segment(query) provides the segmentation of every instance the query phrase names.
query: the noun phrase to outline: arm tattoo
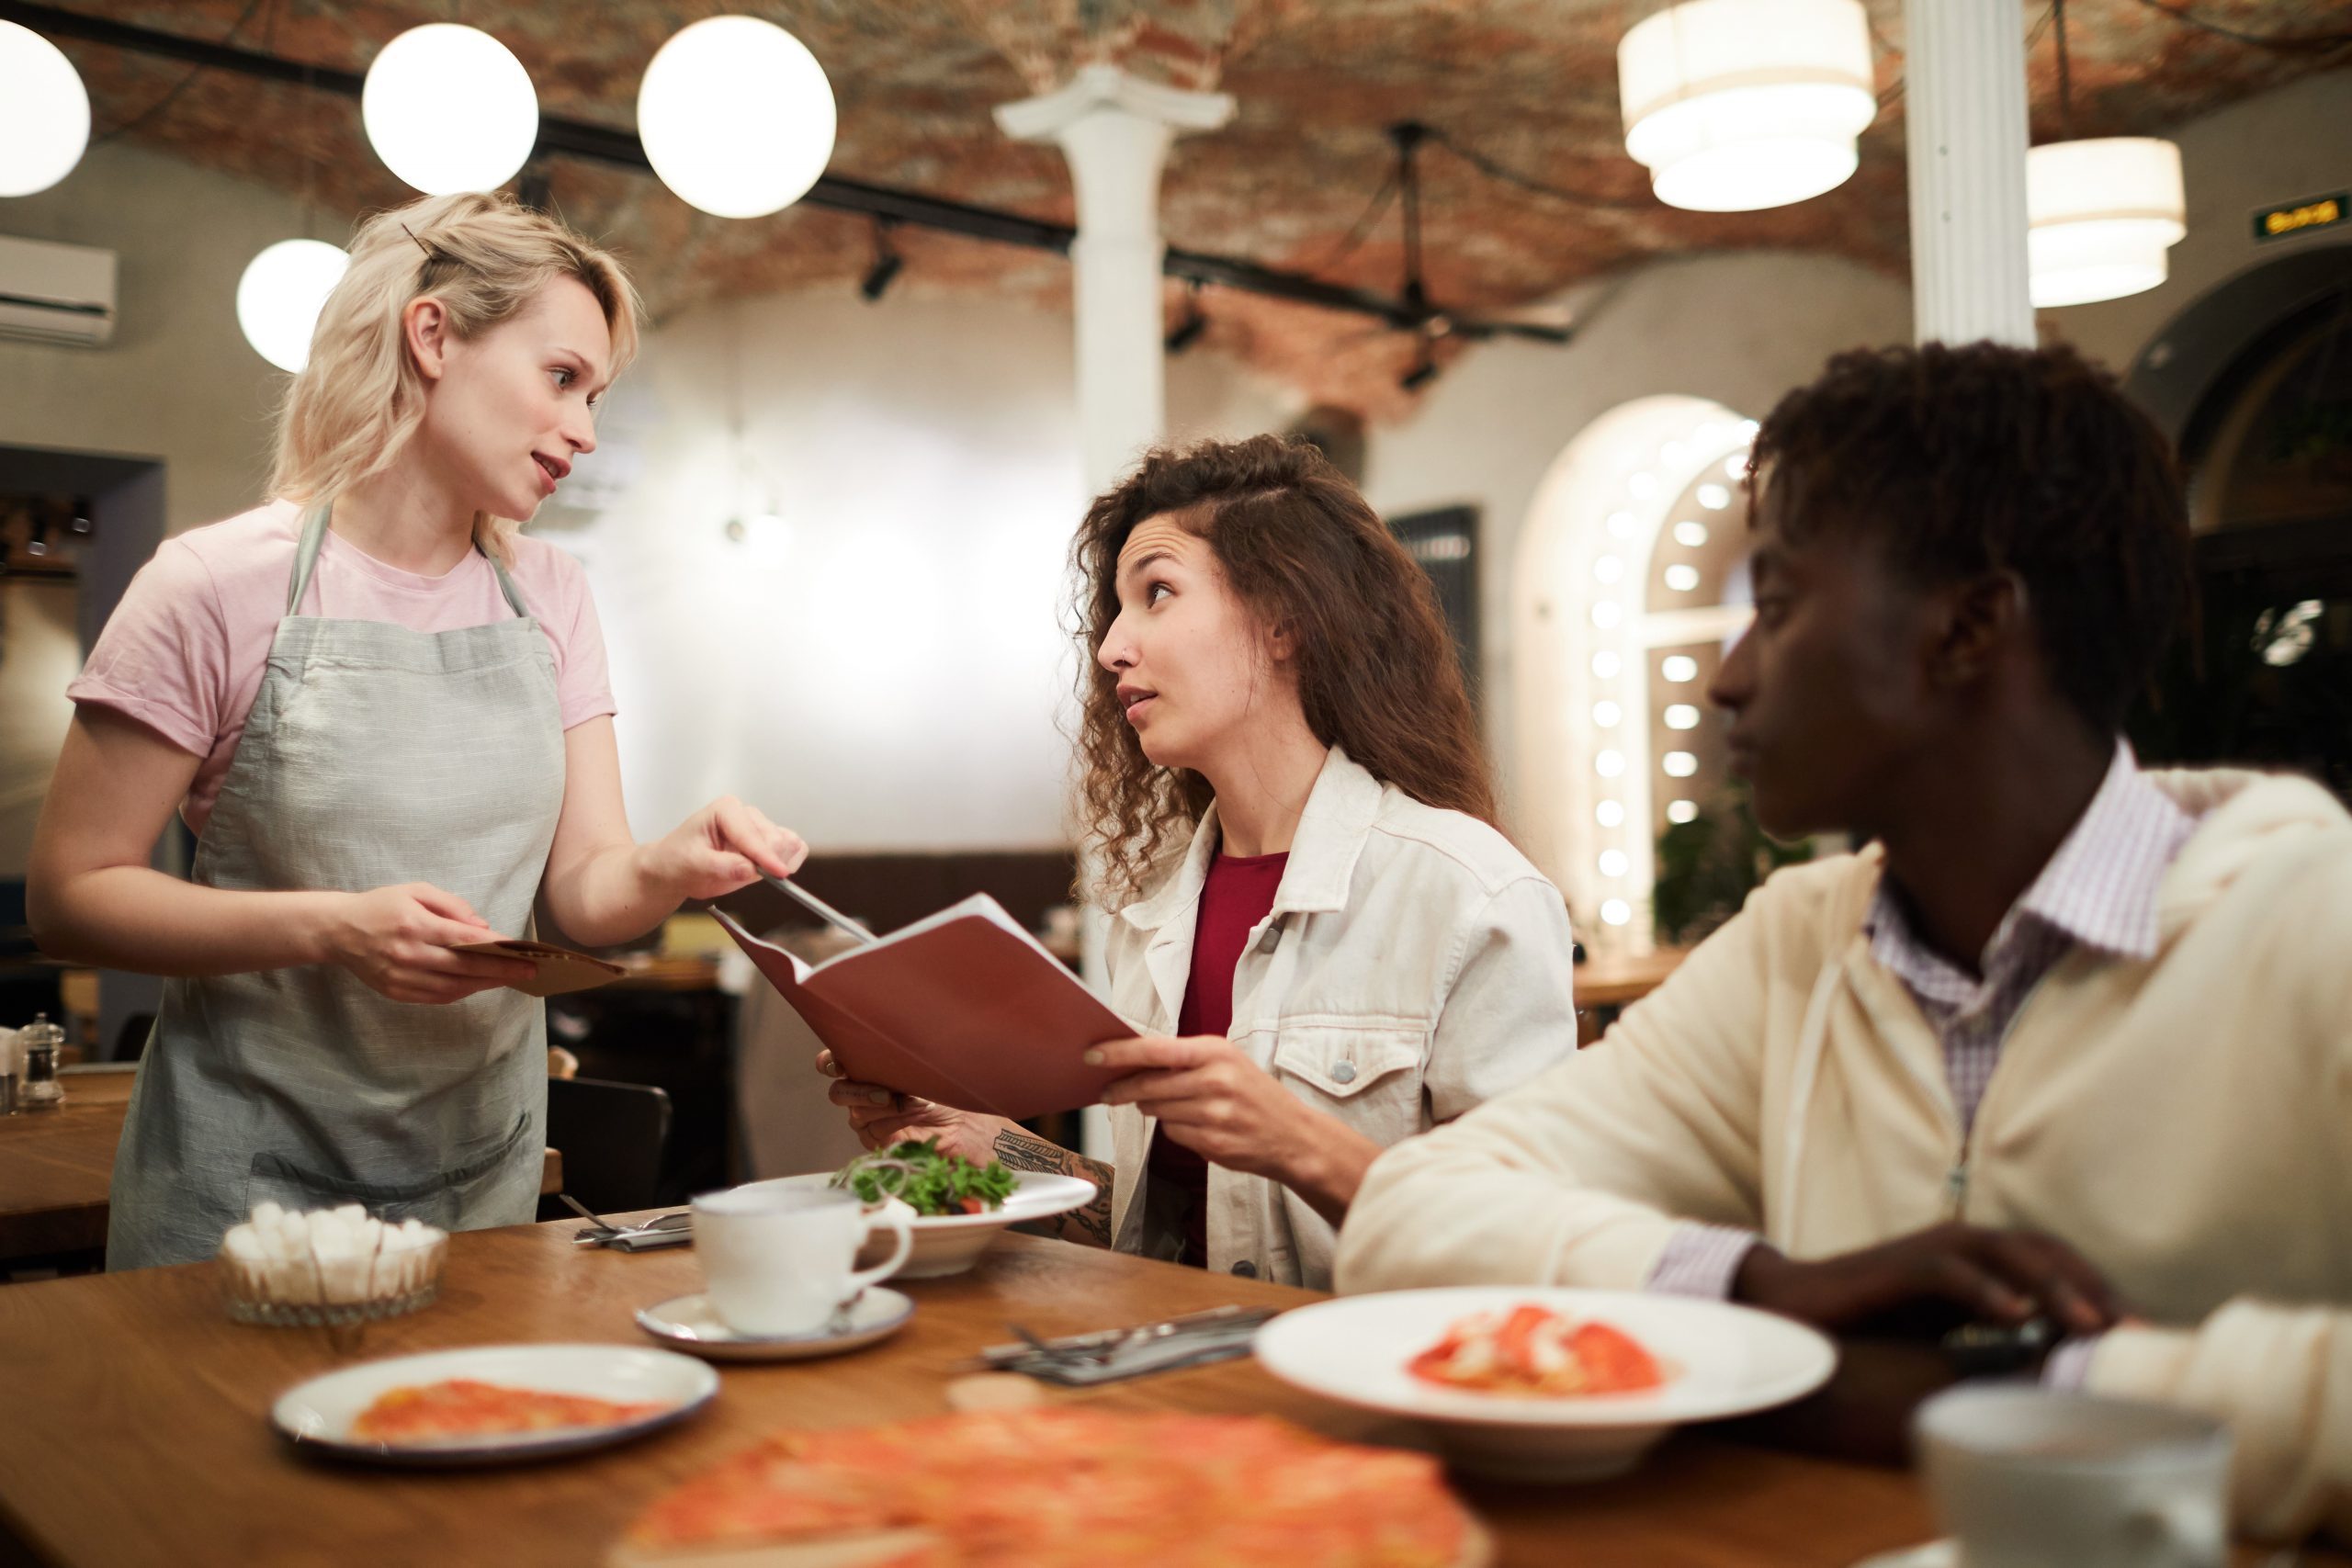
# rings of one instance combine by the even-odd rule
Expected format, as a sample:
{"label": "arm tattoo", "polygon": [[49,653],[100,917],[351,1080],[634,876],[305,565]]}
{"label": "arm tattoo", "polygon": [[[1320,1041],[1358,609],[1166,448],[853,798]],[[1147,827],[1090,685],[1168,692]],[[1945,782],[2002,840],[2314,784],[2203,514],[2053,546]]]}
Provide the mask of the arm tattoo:
{"label": "arm tattoo", "polygon": [[1049,1233],[1064,1239],[1108,1248],[1112,1247],[1111,1220],[1114,1167],[1091,1159],[1016,1129],[1000,1131],[992,1147],[1001,1162],[1012,1169],[1063,1174],[1092,1181],[1098,1189],[1097,1196],[1079,1210],[1060,1217]]}

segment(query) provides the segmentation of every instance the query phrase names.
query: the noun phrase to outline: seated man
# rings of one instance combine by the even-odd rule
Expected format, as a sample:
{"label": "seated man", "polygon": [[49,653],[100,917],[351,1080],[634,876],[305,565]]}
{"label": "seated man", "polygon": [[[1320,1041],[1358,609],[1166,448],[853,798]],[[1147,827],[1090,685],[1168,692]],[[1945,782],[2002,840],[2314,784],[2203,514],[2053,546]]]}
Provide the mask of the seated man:
{"label": "seated man", "polygon": [[[2236,1429],[2240,1524],[2262,1534],[2352,1523],[2352,816],[2312,782],[2221,771],[2142,773],[2118,730],[2191,598],[2185,501],[2162,436],[2106,377],[2069,351],[1979,346],[1846,354],[1771,412],[1755,446],[1755,618],[1711,686],[1760,820],[1778,835],[1844,831],[1865,849],[1780,872],[1657,991],[1579,1056],[1374,1163],[1347,1220],[1336,1270],[1344,1292],[1472,1282],[1541,1282],[1722,1294],[1855,1337],[2043,1318],[2067,1338],[2041,1371],[2105,1393],[2175,1401],[2223,1416]],[[1942,1357],[1900,1351],[1908,1374]],[[1911,1401],[1951,1373],[1914,1380]]]}

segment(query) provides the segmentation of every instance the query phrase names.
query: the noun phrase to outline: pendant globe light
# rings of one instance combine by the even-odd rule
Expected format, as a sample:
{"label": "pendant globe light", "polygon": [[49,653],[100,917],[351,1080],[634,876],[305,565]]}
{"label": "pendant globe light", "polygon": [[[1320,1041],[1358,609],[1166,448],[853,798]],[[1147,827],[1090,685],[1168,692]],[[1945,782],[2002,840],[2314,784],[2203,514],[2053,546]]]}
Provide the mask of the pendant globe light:
{"label": "pendant globe light", "polygon": [[323,242],[300,238],[277,242],[262,250],[243,271],[236,294],[237,320],[249,343],[264,358],[283,370],[299,373],[307,362],[317,321],[325,300],[350,264],[346,251]]}
{"label": "pendant globe light", "polygon": [[700,210],[729,219],[771,214],[798,199],[821,175],[831,157],[836,129],[836,102],[822,68],[808,49],[785,29],[757,17],[723,15],[694,23],[666,41],[647,67],[638,100],[638,130],[649,161],[661,179],[682,199]]}
{"label": "pendant globe light", "polygon": [[[2159,137],[2071,139],[2030,148],[2027,159],[2028,241],[2030,302],[2040,310],[2123,298],[2161,285],[2168,276],[2167,250],[2186,234],[2184,182],[2178,146]],[[2053,10],[2061,122],[2071,133],[2073,118],[2064,0],[2056,0]]]}
{"label": "pendant globe light", "polygon": [[91,118],[87,92],[69,59],[46,39],[21,25],[0,20],[0,198],[28,196],[53,186],[74,168],[87,146]]}
{"label": "pendant globe light", "polygon": [[1750,210],[1793,203],[1823,193],[1844,182],[1858,166],[1856,139],[1878,111],[1867,17],[1860,0],[1683,0],[1643,19],[1620,40],[1618,64],[1628,153],[1650,168],[1655,194],[1669,206],[1705,211]]}
{"label": "pendant globe light", "polygon": [[367,75],[362,96],[362,119],[370,143],[392,173],[416,189],[434,195],[495,189],[514,176],[529,156],[537,136],[538,107],[528,73],[504,45],[480,29],[449,22],[420,26],[397,36],[379,52]]}

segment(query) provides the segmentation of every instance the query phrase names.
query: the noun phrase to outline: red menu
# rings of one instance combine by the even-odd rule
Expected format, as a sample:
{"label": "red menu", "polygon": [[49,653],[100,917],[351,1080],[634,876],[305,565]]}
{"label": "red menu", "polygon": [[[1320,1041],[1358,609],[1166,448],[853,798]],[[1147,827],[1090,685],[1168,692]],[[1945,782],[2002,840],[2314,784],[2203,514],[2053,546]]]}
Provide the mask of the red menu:
{"label": "red menu", "polygon": [[1021,1119],[1091,1105],[1125,1070],[1086,1066],[1080,1058],[1089,1046],[1137,1034],[1009,916],[992,897],[983,894],[814,966],[751,933],[723,909],[711,912],[826,1045],[849,1077],[966,1110]]}

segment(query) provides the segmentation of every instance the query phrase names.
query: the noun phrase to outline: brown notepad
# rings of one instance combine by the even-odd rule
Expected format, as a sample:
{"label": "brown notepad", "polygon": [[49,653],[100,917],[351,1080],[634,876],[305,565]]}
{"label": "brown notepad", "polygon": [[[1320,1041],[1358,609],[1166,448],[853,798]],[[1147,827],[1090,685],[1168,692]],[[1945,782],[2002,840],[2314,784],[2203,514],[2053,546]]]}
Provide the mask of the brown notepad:
{"label": "brown notepad", "polygon": [[1128,1070],[1087,1066],[1080,1058],[1088,1046],[1136,1034],[987,895],[978,895],[933,916],[813,966],[751,933],[722,909],[711,912],[835,1056],[847,1077],[951,1106],[1018,1119],[1097,1103],[1103,1089]]}
{"label": "brown notepad", "polygon": [[510,987],[537,998],[598,987],[628,973],[624,966],[588,954],[534,941],[520,939],[504,939],[457,946],[451,951],[526,959],[537,965],[534,978]]}

